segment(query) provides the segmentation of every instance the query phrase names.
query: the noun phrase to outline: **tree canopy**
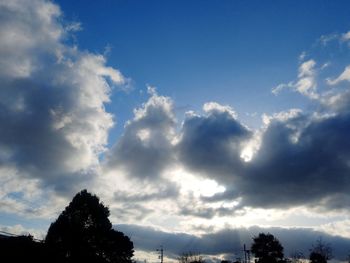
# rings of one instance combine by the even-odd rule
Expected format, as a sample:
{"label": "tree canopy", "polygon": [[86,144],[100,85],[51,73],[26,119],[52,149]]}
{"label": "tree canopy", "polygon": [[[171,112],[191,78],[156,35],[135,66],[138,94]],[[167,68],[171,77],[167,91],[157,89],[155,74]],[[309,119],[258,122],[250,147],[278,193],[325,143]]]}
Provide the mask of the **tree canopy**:
{"label": "tree canopy", "polygon": [[259,235],[253,238],[253,243],[251,247],[252,252],[258,260],[257,262],[260,263],[273,263],[282,262],[284,257],[283,250],[283,248],[279,241],[271,234],[260,233]]}
{"label": "tree canopy", "polygon": [[126,263],[130,262],[134,252],[133,248],[133,244],[128,237],[121,232],[114,230],[111,223],[108,218],[110,213],[108,208],[100,202],[98,197],[89,193],[85,189],[77,194],[70,203],[60,215],[57,220],[50,225],[45,242],[51,250],[51,254],[54,255],[55,262],[96,262],[100,263],[111,262]]}

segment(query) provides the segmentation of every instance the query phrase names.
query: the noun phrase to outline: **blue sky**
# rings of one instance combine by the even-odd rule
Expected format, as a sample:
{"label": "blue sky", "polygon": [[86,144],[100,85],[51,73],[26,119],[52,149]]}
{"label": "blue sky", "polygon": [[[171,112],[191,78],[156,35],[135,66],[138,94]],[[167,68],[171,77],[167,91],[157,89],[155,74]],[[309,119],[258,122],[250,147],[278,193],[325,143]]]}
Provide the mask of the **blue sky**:
{"label": "blue sky", "polygon": [[[298,57],[304,50],[312,49],[321,35],[346,32],[350,26],[347,10],[350,4],[345,1],[301,1],[297,2],[263,1],[194,1],[121,1],[84,2],[78,1],[58,1],[64,11],[66,19],[82,22],[83,30],[77,33],[77,44],[83,49],[103,53],[107,45],[112,49],[108,56],[108,63],[120,69],[127,76],[132,78],[134,91],[108,106],[122,123],[131,117],[131,109],[144,100],[138,91],[145,90],[145,84],[156,86],[160,93],[171,97],[175,100],[179,109],[187,110],[192,109],[198,110],[204,102],[211,100],[226,104],[232,105],[242,118],[246,118],[245,113],[270,113],[306,104],[302,97],[290,95],[286,98],[276,98],[269,90],[280,83],[295,77]],[[253,125],[260,118],[247,118],[247,122]]]}
{"label": "blue sky", "polygon": [[350,144],[348,138],[350,127],[350,25],[348,1],[94,1],[0,0],[0,230],[15,233],[31,233],[42,239],[49,225],[77,192],[85,188],[99,196],[110,209],[112,223],[135,240],[136,259],[156,262],[154,251],[160,245],[165,245],[167,261],[174,260],[185,248],[206,253],[205,258],[213,260],[239,258],[243,243],[250,244],[251,237],[262,231],[274,233],[284,243],[286,256],[295,249],[307,253],[319,235],[333,244],[335,260],[342,261],[347,256],[350,244],[349,176],[350,172]]}

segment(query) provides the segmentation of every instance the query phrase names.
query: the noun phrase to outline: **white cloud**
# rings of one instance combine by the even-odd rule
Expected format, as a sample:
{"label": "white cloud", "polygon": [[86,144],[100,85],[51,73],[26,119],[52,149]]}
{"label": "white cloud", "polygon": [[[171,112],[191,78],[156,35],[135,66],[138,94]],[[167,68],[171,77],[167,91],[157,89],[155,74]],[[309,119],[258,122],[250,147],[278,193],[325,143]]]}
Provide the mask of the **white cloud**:
{"label": "white cloud", "polygon": [[250,162],[253,158],[256,153],[259,149],[261,144],[261,133],[260,131],[256,131],[250,140],[247,141],[244,145],[242,149],[240,157],[246,162]]}
{"label": "white cloud", "polygon": [[31,228],[26,228],[19,224],[15,224],[17,225],[7,226],[1,226],[0,224],[0,231],[5,232],[2,234],[6,234],[21,235],[31,235],[35,238],[41,240],[43,240],[45,236],[44,232],[40,230]]}
{"label": "white cloud", "polygon": [[271,89],[271,91],[274,95],[278,95],[282,90],[290,88],[293,88],[294,85],[293,82],[290,82],[286,84],[284,83],[279,84],[275,87]]}
{"label": "white cloud", "polygon": [[233,109],[233,108],[228,105],[222,105],[216,102],[208,102],[204,104],[203,107],[204,112],[209,113],[216,113],[214,112],[222,113],[226,112],[230,114],[233,118],[237,118],[237,114],[236,113]]}
{"label": "white cloud", "polygon": [[328,79],[327,82],[329,85],[335,85],[343,81],[350,81],[350,66],[347,66],[344,70],[339,76],[334,79]]}
{"label": "white cloud", "polygon": [[332,92],[325,94],[320,101],[325,108],[331,111],[330,115],[332,115],[343,112],[344,113],[349,111],[350,110],[349,106],[350,100],[350,90],[347,89],[347,90],[339,92],[335,91],[337,90],[332,90]]}
{"label": "white cloud", "polygon": [[73,22],[69,23],[69,24],[65,26],[65,30],[68,32],[75,32],[83,30],[82,25],[80,22]]}
{"label": "white cloud", "polygon": [[94,74],[96,76],[109,77],[112,81],[114,83],[118,85],[124,84],[126,80],[125,79],[123,75],[117,70],[111,67],[106,67],[105,65],[106,61],[103,55],[96,55],[88,54],[84,56],[83,56],[80,62],[80,66],[83,71],[81,76],[87,77],[89,73],[90,74]]}
{"label": "white cloud", "polygon": [[191,173],[182,167],[178,167],[168,172],[168,176],[175,184],[179,184],[181,193],[182,195],[186,195],[190,194],[198,198],[202,196],[205,196],[209,197],[215,194],[220,193],[225,191],[224,186],[220,185],[214,180],[202,178]]}
{"label": "white cloud", "polygon": [[299,66],[298,72],[298,77],[296,81],[292,81],[286,84],[282,83],[278,85],[271,90],[274,95],[278,95],[282,90],[287,89],[291,89],[298,92],[303,95],[310,98],[311,99],[317,99],[319,98],[319,94],[317,92],[316,69],[315,70],[316,62],[312,59],[309,60],[304,62]]}
{"label": "white cloud", "polygon": [[330,62],[326,62],[321,66],[321,70],[322,70],[330,66],[332,64]]}
{"label": "white cloud", "polygon": [[299,59],[298,57],[299,61],[303,61],[306,57],[307,56],[307,52],[305,51],[304,51],[299,55]]}
{"label": "white cloud", "polygon": [[350,238],[350,220],[348,219],[344,219],[346,220],[337,221],[321,225],[318,229],[324,232],[328,233],[332,235],[339,236],[347,238]]}
{"label": "white cloud", "polygon": [[299,68],[298,80],[295,84],[295,88],[300,94],[304,95],[313,99],[317,99],[318,98],[318,94],[316,92],[316,88],[317,86],[315,76],[315,67],[316,63],[315,61],[311,59],[301,64]]}
{"label": "white cloud", "polygon": [[0,75],[7,77],[28,77],[36,68],[41,67],[41,61],[38,57],[47,51],[60,48],[60,41],[64,36],[64,29],[56,22],[61,13],[59,7],[49,2],[45,2],[36,0],[32,1],[21,1],[17,0],[11,1],[6,1],[2,0],[0,4],[0,11],[2,15],[0,19],[0,33],[1,37],[0,46]]}
{"label": "white cloud", "polygon": [[302,111],[303,110],[295,108],[293,109],[289,109],[289,110],[276,113],[275,113],[271,115],[263,114],[262,117],[264,125],[268,125],[267,126],[272,122],[270,121],[277,120],[283,122],[285,122],[289,120],[297,117],[300,115],[301,115]]}
{"label": "white cloud", "polygon": [[304,77],[313,76],[314,74],[314,68],[316,64],[316,62],[312,59],[302,63],[299,68],[299,72],[298,77],[300,78]]}
{"label": "white cloud", "polygon": [[347,32],[342,34],[339,34],[335,33],[327,35],[323,35],[319,38],[319,42],[325,47],[329,45],[330,43],[334,41],[341,44],[341,43],[345,42],[349,42],[350,38],[350,31]]}
{"label": "white cloud", "polygon": [[338,41],[340,36],[338,34],[334,33],[333,34],[323,35],[319,38],[319,42],[324,46],[326,46],[331,42],[335,40]]}
{"label": "white cloud", "polygon": [[350,39],[350,31],[347,32],[343,34],[342,35],[341,39],[344,41],[349,41]]}

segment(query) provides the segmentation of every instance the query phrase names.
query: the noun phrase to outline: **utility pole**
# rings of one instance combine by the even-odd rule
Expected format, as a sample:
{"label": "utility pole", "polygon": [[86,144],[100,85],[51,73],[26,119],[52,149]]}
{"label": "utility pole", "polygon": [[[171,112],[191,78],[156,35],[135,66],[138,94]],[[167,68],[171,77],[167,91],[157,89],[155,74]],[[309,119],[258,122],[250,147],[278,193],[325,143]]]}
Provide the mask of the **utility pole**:
{"label": "utility pole", "polygon": [[246,246],[245,243],[243,247],[244,255],[244,263],[250,263],[250,250],[248,250],[247,251]]}
{"label": "utility pole", "polygon": [[159,255],[158,258],[160,259],[160,263],[163,263],[163,257],[164,251],[163,246],[160,246],[160,249],[155,250],[157,251]]}

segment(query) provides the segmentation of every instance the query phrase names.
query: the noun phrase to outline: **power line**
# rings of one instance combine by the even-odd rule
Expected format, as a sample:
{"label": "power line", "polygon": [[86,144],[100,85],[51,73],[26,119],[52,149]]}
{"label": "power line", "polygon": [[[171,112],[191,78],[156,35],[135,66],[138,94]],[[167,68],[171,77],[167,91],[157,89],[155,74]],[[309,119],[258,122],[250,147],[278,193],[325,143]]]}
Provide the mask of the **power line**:
{"label": "power line", "polygon": [[[23,234],[19,235],[19,234],[10,233],[5,231],[1,231],[0,229],[0,234],[1,234],[11,237],[19,237],[24,236]],[[38,242],[42,242],[45,240],[41,240],[39,239],[33,238],[33,240]],[[30,233],[29,235],[31,236]]]}
{"label": "power line", "polygon": [[12,236],[16,237],[19,236],[19,235],[7,232],[3,231],[0,231],[1,234],[4,234],[8,236]]}

